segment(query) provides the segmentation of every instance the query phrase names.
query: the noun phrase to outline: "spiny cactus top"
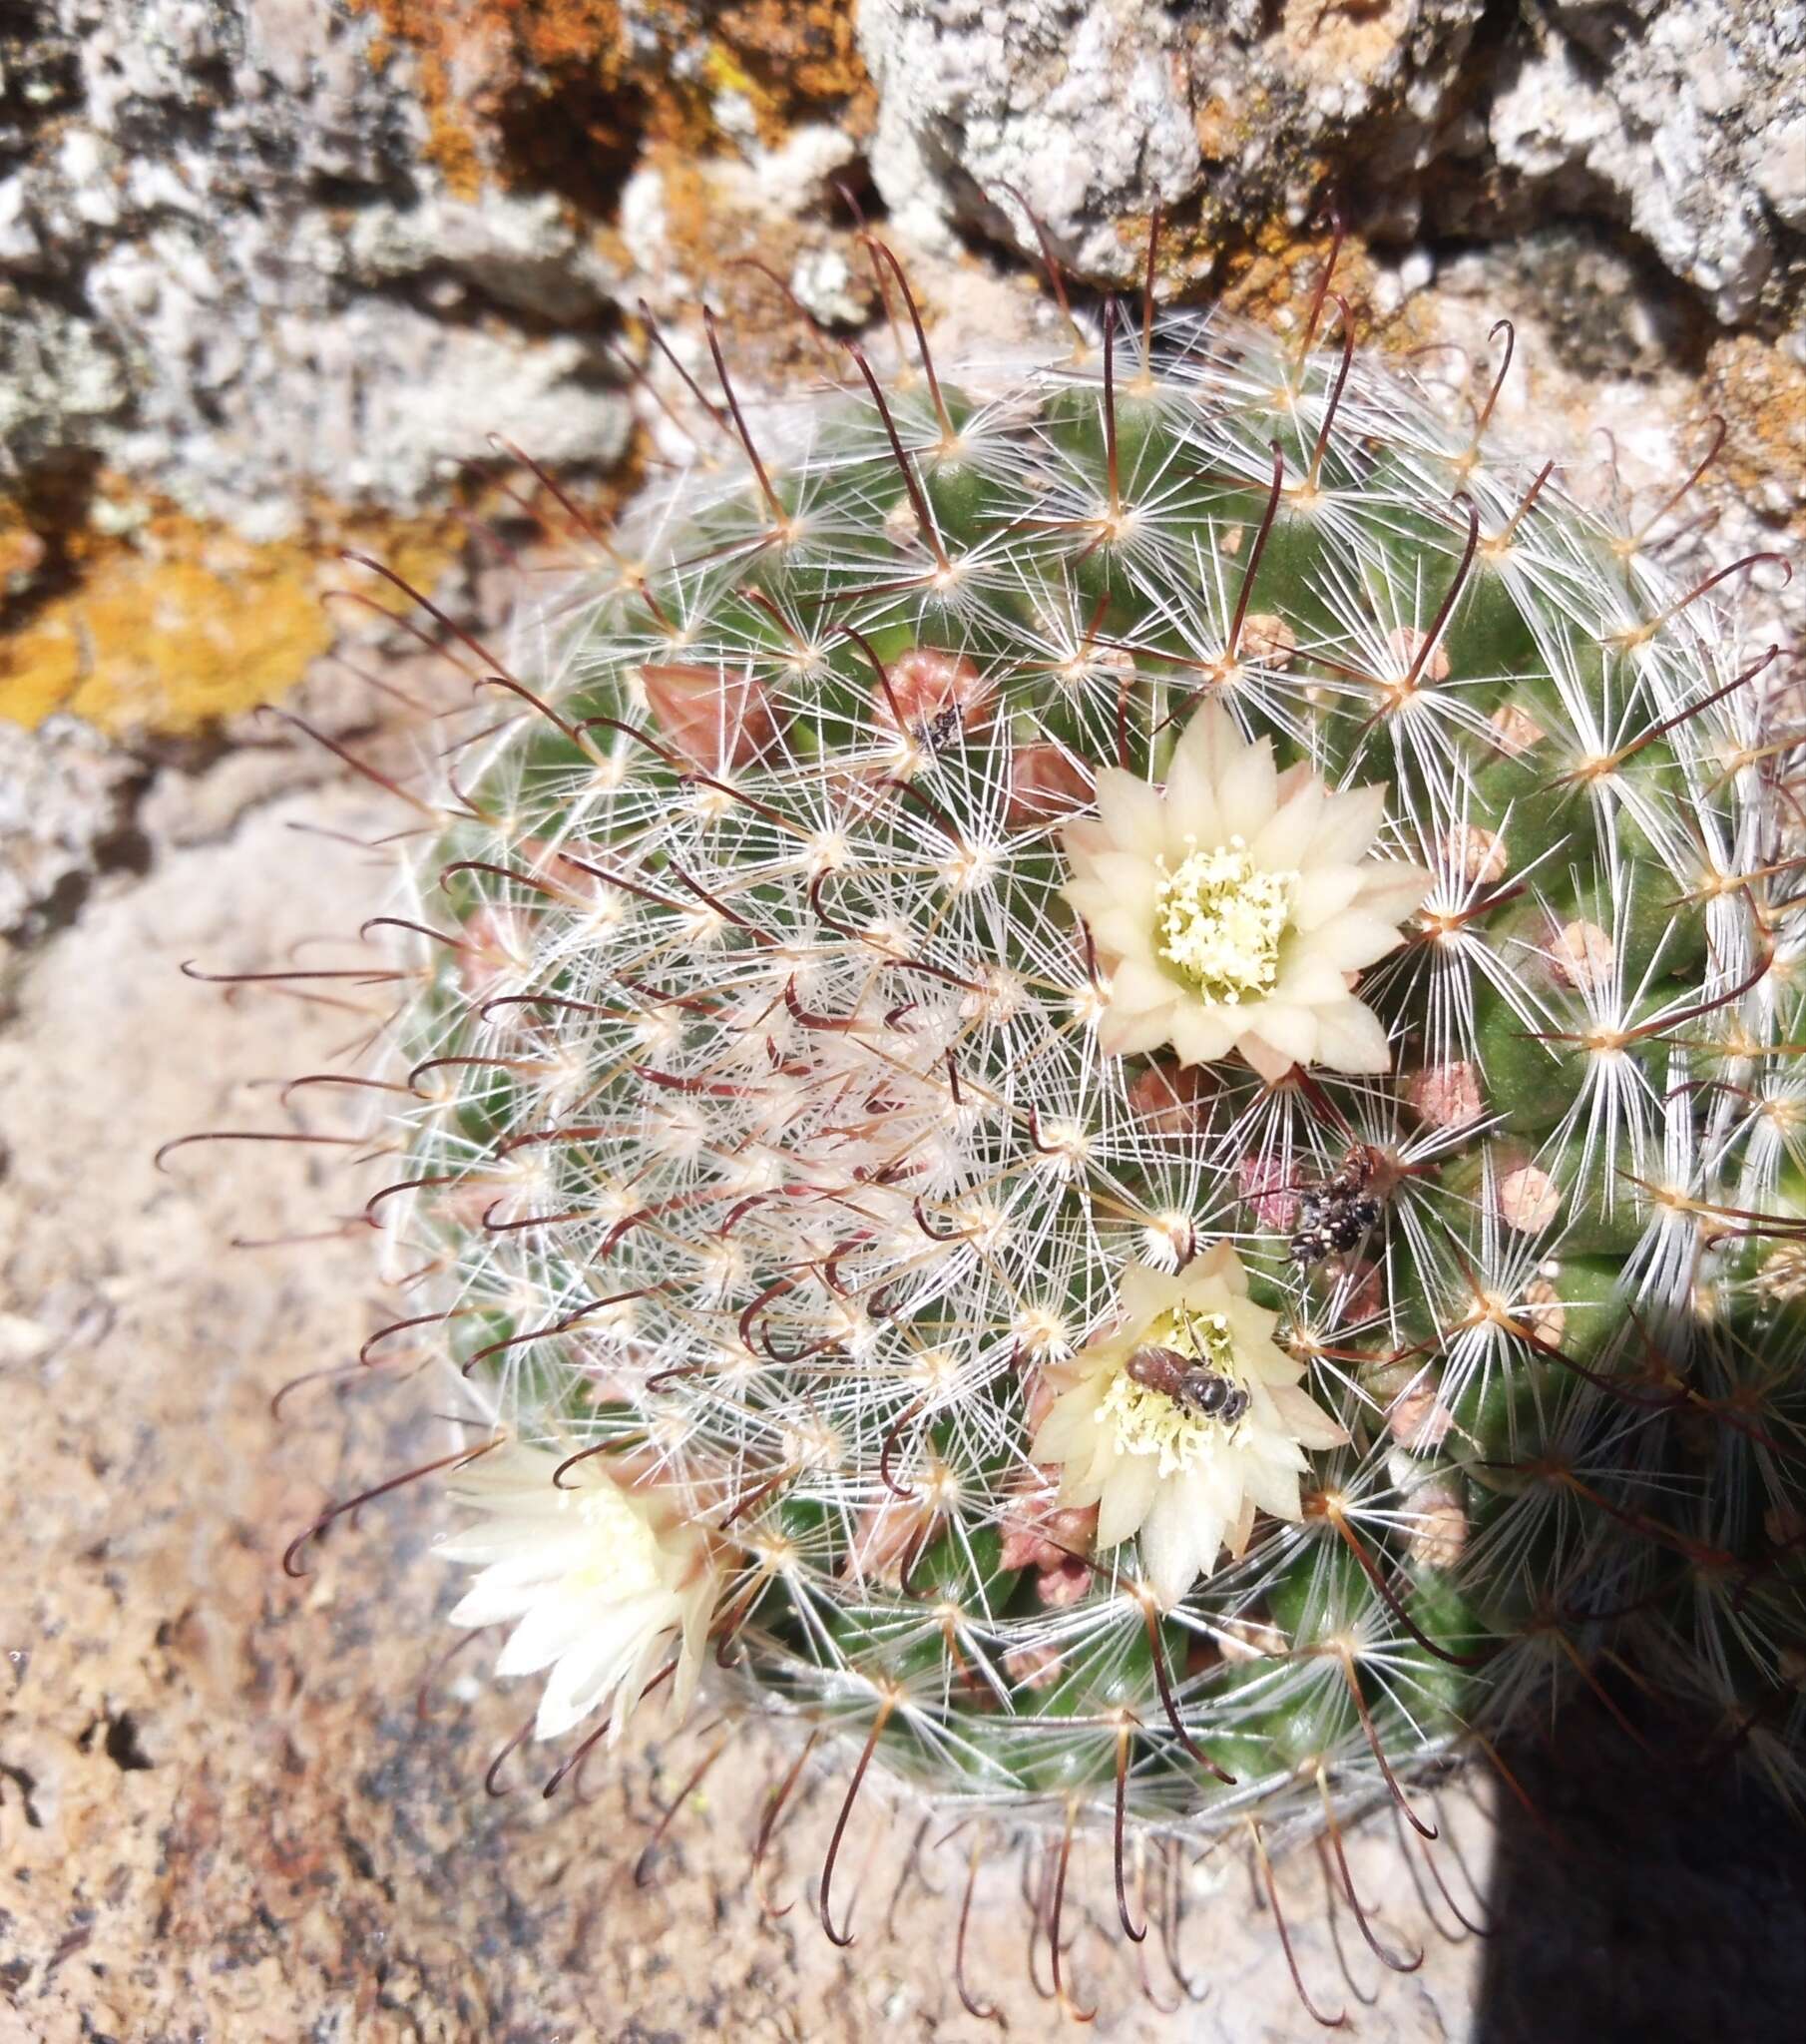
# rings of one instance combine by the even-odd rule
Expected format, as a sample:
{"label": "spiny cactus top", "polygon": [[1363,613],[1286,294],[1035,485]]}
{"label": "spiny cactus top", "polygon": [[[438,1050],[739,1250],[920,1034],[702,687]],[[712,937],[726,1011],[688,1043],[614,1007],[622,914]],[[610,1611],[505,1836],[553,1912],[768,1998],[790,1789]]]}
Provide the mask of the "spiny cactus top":
{"label": "spiny cactus top", "polygon": [[1797,1786],[1802,1664],[1803,1226],[1802,916],[1759,708],[1763,650],[1739,645],[1725,581],[1688,593],[1644,542],[1587,513],[1364,355],[1187,314],[1127,335],[1114,316],[1071,357],[937,381],[929,364],[754,410],[723,381],[703,458],[631,524],[495,691],[488,734],[453,759],[442,839],[417,873],[422,991],[400,1020],[407,1159],[372,1211],[437,1264],[437,1327],[495,1439],[458,1467],[452,1560],[482,1566],[454,1619],[511,1626],[499,1672],[544,1676],[540,1734],[594,1731],[673,1671],[679,1708],[698,1678],[832,1729],[932,1793],[1070,1826],[1089,1814],[1193,1838],[1331,1821],[1495,1733],[1604,1643],[1620,1646]]}

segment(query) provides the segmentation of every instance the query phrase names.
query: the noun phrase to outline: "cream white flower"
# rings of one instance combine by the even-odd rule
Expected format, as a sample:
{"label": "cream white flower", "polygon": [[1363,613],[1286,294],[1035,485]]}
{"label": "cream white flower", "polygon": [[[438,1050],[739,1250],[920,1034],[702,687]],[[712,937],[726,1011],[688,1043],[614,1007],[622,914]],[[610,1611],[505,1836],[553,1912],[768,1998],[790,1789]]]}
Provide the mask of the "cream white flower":
{"label": "cream white flower", "polygon": [[[1238,1557],[1247,1544],[1257,1509],[1296,1523],[1302,1516],[1299,1476],[1309,1468],[1304,1450],[1337,1447],[1349,1438],[1299,1383],[1306,1367],[1272,1340],[1276,1316],[1249,1299],[1247,1275],[1232,1248],[1223,1243],[1174,1276],[1131,1262],[1121,1277],[1121,1319],[1052,1376],[1064,1386],[1036,1432],[1029,1452],[1036,1462],[1061,1466],[1060,1507],[1100,1506],[1096,1545],[1103,1550],[1138,1535],[1141,1570],[1163,1608],[1175,1605],[1199,1576],[1210,1574],[1223,1547]],[[1207,1376],[1240,1393],[1218,1417],[1201,1410],[1198,1395]],[[1144,1380],[1182,1365],[1194,1374],[1178,1396]]]}
{"label": "cream white flower", "polygon": [[646,1685],[676,1649],[672,1707],[680,1719],[694,1694],[719,1581],[719,1565],[702,1531],[684,1521],[655,1487],[631,1488],[608,1470],[601,1455],[573,1464],[560,1487],[552,1480],[563,1456],[509,1440],[459,1469],[452,1485],[454,1496],[483,1515],[467,1530],[437,1542],[440,1556],[482,1569],[450,1620],[465,1627],[513,1624],[495,1671],[505,1678],[550,1670],[534,1727],[539,1739],[558,1738],[613,1697],[611,1740],[616,1739]]}
{"label": "cream white flower", "polygon": [[1433,876],[1421,866],[1366,856],[1385,818],[1385,785],[1332,790],[1303,764],[1278,773],[1269,740],[1248,741],[1214,699],[1193,718],[1175,750],[1163,789],[1114,767],[1097,775],[1097,815],[1068,824],[1062,838],[1074,871],[1063,895],[1089,926],[1111,980],[1098,1034],[1106,1051],[1136,1054],[1170,1043],[1184,1064],[1214,1063],[1236,1048],[1263,1078],[1276,1081],[1295,1063],[1357,1073],[1384,1073],[1392,1063],[1384,1025],[1351,989],[1351,978],[1401,942],[1400,923],[1424,900]]}

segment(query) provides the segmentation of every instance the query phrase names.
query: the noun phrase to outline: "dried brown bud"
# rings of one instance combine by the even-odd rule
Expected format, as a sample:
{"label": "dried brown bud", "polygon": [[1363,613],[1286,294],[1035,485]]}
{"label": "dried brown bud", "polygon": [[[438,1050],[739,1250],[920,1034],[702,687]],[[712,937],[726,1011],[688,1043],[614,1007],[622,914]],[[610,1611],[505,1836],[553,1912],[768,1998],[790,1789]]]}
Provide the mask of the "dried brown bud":
{"label": "dried brown bud", "polygon": [[1238,648],[1241,658],[1272,669],[1283,669],[1290,665],[1296,653],[1297,641],[1295,632],[1283,618],[1273,614],[1254,612],[1245,618]]}
{"label": "dried brown bud", "polygon": [[1615,958],[1615,949],[1605,930],[1585,920],[1575,920],[1563,926],[1552,938],[1547,954],[1550,972],[1561,985],[1583,992],[1602,992],[1608,985]]}
{"label": "dried brown bud", "polygon": [[[1409,674],[1428,641],[1428,635],[1415,627],[1401,626],[1388,633],[1387,646],[1398,666],[1399,677]],[[1418,682],[1435,684],[1446,681],[1451,674],[1451,663],[1445,644],[1439,643],[1418,669]]]}
{"label": "dried brown bud", "polygon": [[1494,745],[1511,759],[1522,757],[1545,739],[1548,734],[1528,714],[1508,704],[1494,711],[1489,720]]}
{"label": "dried brown bud", "polygon": [[1503,1173],[1497,1184],[1496,1197],[1497,1212],[1508,1227],[1527,1234],[1542,1232],[1552,1225],[1561,1212],[1563,1192],[1552,1176],[1535,1165],[1526,1164]]}

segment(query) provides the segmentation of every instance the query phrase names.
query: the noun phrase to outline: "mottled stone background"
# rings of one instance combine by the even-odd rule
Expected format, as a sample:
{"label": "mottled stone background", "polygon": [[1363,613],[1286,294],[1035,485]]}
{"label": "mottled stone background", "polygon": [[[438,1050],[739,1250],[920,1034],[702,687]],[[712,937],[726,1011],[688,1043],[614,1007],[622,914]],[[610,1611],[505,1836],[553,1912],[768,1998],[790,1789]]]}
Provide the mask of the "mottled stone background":
{"label": "mottled stone background", "polygon": [[[526,448],[602,512],[682,442],[652,396],[684,397],[646,320],[695,365],[704,303],[717,307],[749,384],[814,374],[821,362],[793,303],[845,334],[877,314],[849,204],[885,220],[947,353],[1053,330],[1023,199],[1081,280],[1129,283],[1162,208],[1161,295],[1231,300],[1284,323],[1320,270],[1332,196],[1351,227],[1339,279],[1370,331],[1485,384],[1500,315],[1519,335],[1498,418],[1583,490],[1653,511],[1724,420],[1724,449],[1696,493],[1701,563],[1799,545],[1806,516],[1806,5],[1758,0],[0,0],[0,1441],[10,1506],[0,1563],[0,2038],[155,2040],[986,2038],[949,1979],[965,1839],[913,1866],[914,1813],[862,1806],[848,1845],[862,1938],[843,1955],[819,1937],[810,1892],[845,1767],[810,1784],[768,1866],[773,1916],[748,1891],[751,1842],[782,1740],[744,1733],[681,1805],[647,1885],[634,1860],[719,1734],[646,1741],[547,1802],[516,1760],[492,1800],[481,1776],[523,1707],[474,1683],[470,1660],[433,1673],[431,1514],[402,1493],[334,1529],[299,1583],[275,1559],[318,1505],[433,1451],[431,1417],[323,1378],[269,1412],[285,1380],[343,1364],[386,1313],[356,1239],[243,1250],[335,1205],[334,1151],[223,1145],[150,1165],[159,1139],[203,1126],[331,1127],[317,1094],[278,1107],[269,1081],[315,1067],[358,1026],[344,1011],[184,981],[178,964],[279,965],[378,906],[383,875],[339,838],[385,827],[374,793],[254,706],[276,700],[364,753],[411,744],[409,698],[441,685],[425,652],[357,600],[376,586],[339,551],[373,552],[458,615],[496,626],[516,581],[487,531],[525,543],[510,487],[546,504],[492,433]],[[1520,1766],[1561,1846],[1503,1796],[1448,1807],[1495,1922],[1491,1940],[1437,1938],[1388,1825],[1358,1843],[1357,1875],[1390,1940],[1430,1947],[1420,1973],[1384,1980],[1308,1857],[1282,1878],[1312,1992],[1370,2040],[1789,2034],[1805,2001],[1798,1838],[1757,1795],[1666,1756],[1653,1780],[1585,1719]],[[1311,2033],[1242,1872],[1194,1881],[1183,1953],[1205,1999],[1156,2016],[1091,1934],[1112,1917],[1106,1861],[1081,1868],[1074,1967],[1106,2000],[1096,2035],[1261,2041]],[[1019,2032],[1053,2020],[1024,1979],[1019,1863],[992,1853],[977,1886],[969,1971]],[[1798,633],[1806,579],[1765,604],[1763,627]]]}

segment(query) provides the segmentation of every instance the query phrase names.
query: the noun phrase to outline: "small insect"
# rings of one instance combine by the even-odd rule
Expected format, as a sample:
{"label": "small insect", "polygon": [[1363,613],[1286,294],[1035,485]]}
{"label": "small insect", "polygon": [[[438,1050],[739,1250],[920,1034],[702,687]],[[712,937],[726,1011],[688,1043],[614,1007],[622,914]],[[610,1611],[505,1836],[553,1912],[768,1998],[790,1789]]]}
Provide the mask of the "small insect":
{"label": "small insect", "polygon": [[1170,1348],[1150,1345],[1134,1349],[1124,1368],[1131,1380],[1164,1395],[1186,1410],[1233,1426],[1246,1413],[1250,1400],[1248,1391],[1228,1378]]}
{"label": "small insect", "polygon": [[1338,1172],[1320,1185],[1302,1190],[1297,1229],[1289,1243],[1289,1256],[1295,1264],[1306,1268],[1336,1253],[1353,1250],[1381,1218],[1385,1202],[1373,1191],[1376,1159],[1372,1150],[1359,1144],[1348,1151]]}

